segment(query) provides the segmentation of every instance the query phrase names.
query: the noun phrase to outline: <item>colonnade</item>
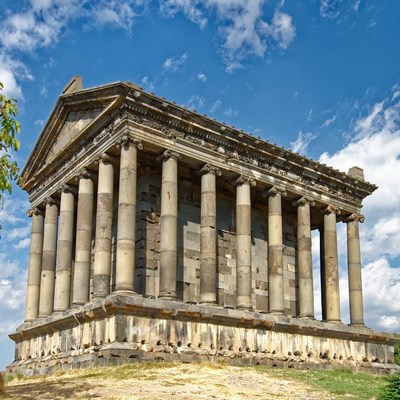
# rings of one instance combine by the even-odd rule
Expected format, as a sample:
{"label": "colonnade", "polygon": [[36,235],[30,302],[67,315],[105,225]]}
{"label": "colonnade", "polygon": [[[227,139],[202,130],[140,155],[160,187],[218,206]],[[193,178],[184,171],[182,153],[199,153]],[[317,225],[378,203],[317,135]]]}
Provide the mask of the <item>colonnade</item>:
{"label": "colonnade", "polygon": [[[103,298],[110,294],[114,182],[115,164],[110,156],[104,154],[98,160],[98,170],[97,175],[84,169],[77,176],[79,190],[64,184],[60,189],[60,202],[51,197],[45,201],[45,210],[37,208],[31,210],[32,224],[26,308],[26,322],[31,321],[84,304],[90,300],[90,271],[95,179],[97,179],[97,193],[93,287],[93,299]],[[115,291],[134,293],[137,171],[137,151],[142,148],[141,142],[125,137],[119,144],[120,153],[115,285]],[[159,299],[176,299],[178,228],[178,165],[182,155],[167,149],[158,159],[162,166],[161,189]],[[201,170],[200,251],[200,303],[207,305],[217,303],[217,206],[216,179],[223,171],[207,163]],[[257,184],[255,180],[241,175],[235,182],[236,190],[236,307],[242,309],[252,310],[251,241],[251,188]],[[284,314],[284,285],[282,200],[287,194],[284,189],[274,186],[263,193],[268,200],[268,287],[269,313]],[[328,204],[323,211],[323,228],[321,234],[321,257],[323,318],[329,322],[341,322],[338,270],[337,236],[336,229],[338,209]],[[310,199],[302,197],[293,203],[297,210],[297,252],[299,317],[314,319],[314,301],[311,244],[311,227],[310,208],[315,203]],[[363,314],[360,251],[358,223],[361,216],[353,215],[347,219],[350,319],[351,325],[364,325]],[[78,198],[76,211],[74,206],[76,194]],[[74,239],[75,213],[76,217],[76,234]]]}

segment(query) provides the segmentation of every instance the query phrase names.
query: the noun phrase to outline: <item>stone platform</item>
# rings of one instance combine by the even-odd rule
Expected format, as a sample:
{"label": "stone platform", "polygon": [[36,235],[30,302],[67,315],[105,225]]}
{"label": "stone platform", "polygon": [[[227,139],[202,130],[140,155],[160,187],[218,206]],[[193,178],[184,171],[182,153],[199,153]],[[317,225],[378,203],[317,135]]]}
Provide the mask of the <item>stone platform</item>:
{"label": "stone platform", "polygon": [[114,293],[102,299],[22,325],[10,336],[16,343],[16,361],[7,367],[7,373],[22,373],[26,375],[44,374],[68,369],[119,364],[137,361],[168,361],[199,362],[203,361],[224,362],[237,365],[253,365],[262,364],[268,366],[315,369],[348,368],[378,373],[390,373],[400,368],[394,364],[394,345],[399,339],[394,335],[376,332],[365,327],[358,327],[256,312],[147,298],[126,294]]}

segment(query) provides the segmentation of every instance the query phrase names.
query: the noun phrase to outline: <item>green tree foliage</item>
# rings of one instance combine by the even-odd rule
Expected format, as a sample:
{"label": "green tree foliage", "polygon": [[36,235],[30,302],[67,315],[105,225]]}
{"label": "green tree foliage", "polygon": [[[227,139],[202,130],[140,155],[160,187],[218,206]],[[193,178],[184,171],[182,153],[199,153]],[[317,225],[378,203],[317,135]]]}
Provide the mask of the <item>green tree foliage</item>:
{"label": "green tree foliage", "polygon": [[400,373],[395,373],[397,374],[392,375],[387,378],[388,382],[388,383],[384,388],[380,397],[379,396],[379,400],[400,400]]}
{"label": "green tree foliage", "polygon": [[15,99],[11,99],[2,93],[4,86],[0,81],[0,206],[3,206],[4,202],[4,197],[3,192],[12,193],[12,181],[19,183],[20,179],[18,166],[16,161],[12,161],[10,153],[12,150],[17,151],[19,148],[19,142],[16,136],[20,131],[20,123],[15,119],[18,111],[17,102]]}
{"label": "green tree foliage", "polygon": [[395,351],[394,349],[395,357],[395,363],[399,365],[400,365],[400,340],[399,343],[398,341],[394,347]]}

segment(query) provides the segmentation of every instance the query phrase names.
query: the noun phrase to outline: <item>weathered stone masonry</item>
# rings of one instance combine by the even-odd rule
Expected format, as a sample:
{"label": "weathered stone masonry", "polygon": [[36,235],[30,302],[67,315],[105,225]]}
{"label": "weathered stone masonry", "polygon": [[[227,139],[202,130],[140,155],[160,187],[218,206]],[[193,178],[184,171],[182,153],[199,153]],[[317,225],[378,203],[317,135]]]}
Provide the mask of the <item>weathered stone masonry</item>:
{"label": "weathered stone masonry", "polygon": [[[23,188],[30,194],[32,226],[25,321],[11,337],[16,343],[16,359],[7,369],[30,374],[60,369],[128,361],[133,359],[196,360],[227,358],[232,362],[303,366],[343,366],[382,370],[393,370],[394,336],[375,332],[364,326],[359,229],[361,202],[377,188],[364,181],[362,170],[355,167],[345,174],[156,97],[129,83],[117,83],[84,90],[76,77],[60,97],[23,171]],[[336,228],[338,222],[347,223],[350,326],[341,323],[339,276]],[[320,231],[321,247],[320,263],[323,313],[323,321],[315,321],[311,242],[311,230]]]}

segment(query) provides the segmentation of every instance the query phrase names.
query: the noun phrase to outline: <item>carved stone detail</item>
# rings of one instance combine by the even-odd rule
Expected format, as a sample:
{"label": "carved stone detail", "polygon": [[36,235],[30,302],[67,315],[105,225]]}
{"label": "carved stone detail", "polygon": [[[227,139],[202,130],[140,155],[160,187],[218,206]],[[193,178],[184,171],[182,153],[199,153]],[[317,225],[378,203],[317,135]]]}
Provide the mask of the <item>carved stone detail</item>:
{"label": "carved stone detail", "polygon": [[202,175],[209,173],[211,173],[217,176],[221,176],[222,174],[221,170],[217,167],[214,166],[210,164],[206,164],[201,168],[200,173]]}
{"label": "carved stone detail", "polygon": [[310,204],[310,206],[315,206],[315,201],[313,199],[307,198],[303,196],[299,199],[293,202],[292,205],[297,207],[298,206],[303,206],[307,204]]}
{"label": "carved stone detail", "polygon": [[265,191],[264,191],[263,195],[264,197],[275,196],[279,193],[282,197],[286,197],[287,195],[287,193],[285,189],[277,187],[278,186],[272,186],[271,188]]}
{"label": "carved stone detail", "polygon": [[341,213],[341,211],[339,207],[329,204],[329,205],[321,210],[321,213],[325,215],[325,214],[329,214],[334,213],[337,215],[340,215]]}
{"label": "carved stone detail", "polygon": [[241,175],[233,182],[234,186],[241,185],[247,182],[251,185],[249,186],[255,187],[256,185],[256,180],[253,178],[248,176],[242,175]]}
{"label": "carved stone detail", "polygon": [[178,153],[171,150],[166,150],[156,159],[159,161],[163,161],[167,159],[172,158],[178,161],[179,160],[182,158],[181,154]]}

